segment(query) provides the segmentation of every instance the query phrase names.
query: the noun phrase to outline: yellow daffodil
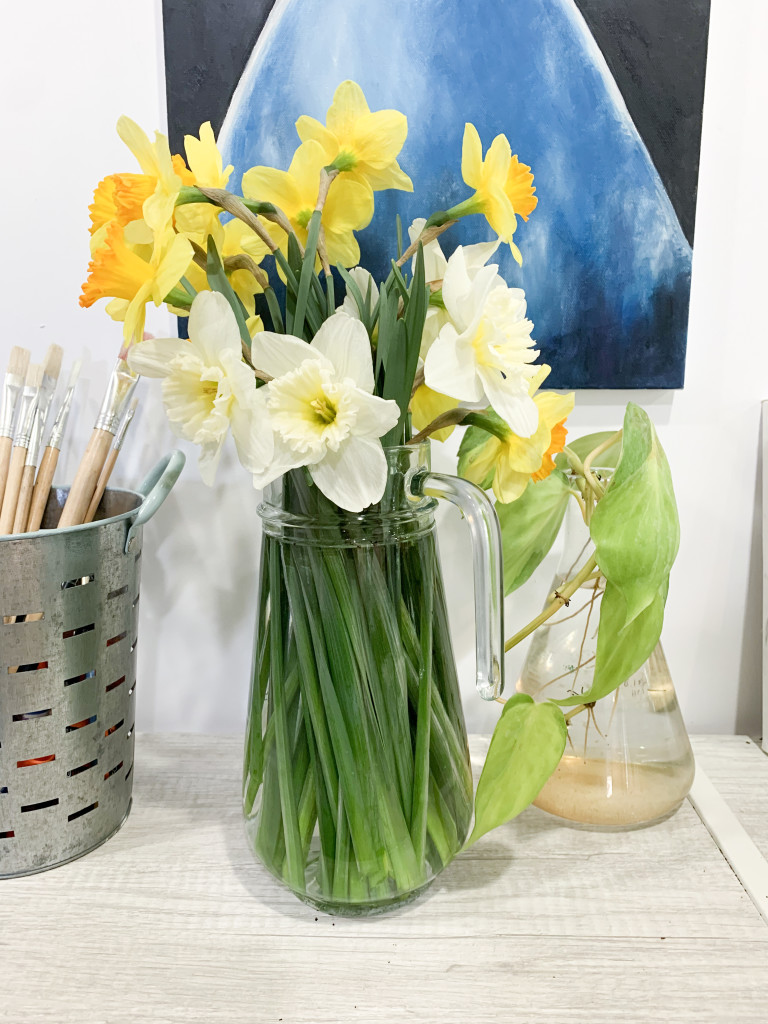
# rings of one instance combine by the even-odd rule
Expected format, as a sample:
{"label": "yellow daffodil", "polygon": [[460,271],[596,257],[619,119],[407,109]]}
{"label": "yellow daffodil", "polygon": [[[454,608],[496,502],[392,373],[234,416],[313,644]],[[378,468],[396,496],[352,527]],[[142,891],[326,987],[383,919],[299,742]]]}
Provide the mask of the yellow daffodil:
{"label": "yellow daffodil", "polygon": [[124,228],[115,221],[108,226],[104,244],[98,249],[88,267],[88,278],[83,287],[79,302],[82,307],[88,307],[101,298],[120,300],[109,304],[108,311],[113,318],[124,321],[124,340],[128,344],[143,337],[146,303],[151,300],[158,306],[177,284],[187,268],[192,257],[192,246],[184,236],[168,231],[157,245],[157,239],[150,259],[146,260],[125,242]]}
{"label": "yellow daffodil", "polygon": [[471,197],[449,210],[449,216],[456,217],[479,212],[483,213],[494,231],[508,244],[516,261],[521,265],[522,257],[512,238],[517,226],[516,215],[526,220],[537,204],[530,167],[519,162],[517,155],[513,156],[506,136],[502,134],[495,137],[483,160],[481,139],[474,125],[467,122],[464,132],[461,169],[464,182],[476,191]]}
{"label": "yellow daffodil", "polygon": [[[184,141],[187,164],[178,156],[173,157],[176,170],[184,185],[201,185],[205,187],[225,189],[233,169],[232,165],[223,168],[223,158],[218,150],[210,121],[201,125],[198,138],[192,135],[186,135]],[[175,210],[176,227],[180,232],[205,236],[210,233],[220,211],[215,207],[206,203],[182,205]]]}
{"label": "yellow daffodil", "polygon": [[544,479],[554,468],[553,455],[563,450],[566,437],[565,420],[574,407],[574,392],[564,395],[551,392],[537,392],[538,387],[550,372],[549,366],[542,366],[531,384],[531,396],[538,409],[539,422],[537,430],[531,437],[523,438],[514,433],[502,419],[492,412],[487,414],[489,424],[497,433],[490,433],[478,426],[472,426],[467,430],[459,452],[459,471],[461,475],[481,486],[488,487],[492,478],[493,491],[499,502],[508,503],[520,497],[530,482]]}
{"label": "yellow daffodil", "polygon": [[[295,152],[288,171],[259,166],[246,171],[242,180],[243,195],[248,198],[273,203],[285,213],[302,245],[306,241],[308,224],[317,201],[321,169],[329,163],[324,149],[316,140],[310,140],[301,144]],[[367,186],[343,176],[333,182],[323,209],[322,218],[329,263],[351,267],[359,264],[360,250],[353,232],[364,228],[369,224],[373,214],[373,194]],[[270,224],[270,232],[284,249],[287,240],[284,234]]]}
{"label": "yellow daffodil", "polygon": [[325,165],[333,164],[347,177],[365,184],[373,190],[394,189],[413,191],[412,181],[400,168],[396,159],[407,137],[407,120],[405,115],[395,110],[370,111],[362,89],[356,82],[346,80],[337,87],[330,107],[327,112],[325,126],[313,118],[303,114],[295,124],[302,143],[313,139],[323,148]]}

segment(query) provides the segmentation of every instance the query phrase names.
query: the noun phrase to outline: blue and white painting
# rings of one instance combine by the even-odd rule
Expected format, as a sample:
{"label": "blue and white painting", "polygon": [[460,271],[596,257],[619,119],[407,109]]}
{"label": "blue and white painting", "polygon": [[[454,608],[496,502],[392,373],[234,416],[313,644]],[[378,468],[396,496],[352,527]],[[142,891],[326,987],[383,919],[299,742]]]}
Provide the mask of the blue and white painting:
{"label": "blue and white painting", "polygon": [[[323,121],[337,84],[348,77],[361,84],[371,109],[396,108],[408,115],[409,135],[398,161],[414,182],[414,193],[379,192],[372,224],[359,235],[363,264],[383,279],[395,249],[395,213],[405,222],[450,206],[469,195],[459,173],[464,122],[474,122],[486,149],[496,134],[505,133],[521,161],[532,166],[539,203],[527,223],[519,221],[515,239],[525,259],[519,268],[506,247],[499,251],[500,269],[509,283],[525,289],[541,357],[553,367],[549,386],[575,388],[677,388],[683,385],[691,272],[692,211],[695,207],[695,172],[686,189],[673,167],[662,180],[660,154],[671,130],[653,122],[674,104],[646,100],[629,68],[633,114],[618,83],[616,51],[612,68],[596,37],[597,18],[588,25],[588,0],[523,0],[468,3],[464,0],[277,0],[264,14],[246,56],[241,35],[234,44],[246,63],[224,114],[219,139],[225,160],[237,168],[228,187],[238,190],[240,174],[255,164],[287,168],[299,141],[293,123],[304,113]],[[692,96],[699,127],[709,2],[687,0],[681,5],[699,14],[698,43],[677,47],[677,62],[698,61],[701,89]],[[463,219],[440,239],[445,249],[491,236],[484,218],[477,216]],[[698,167],[698,134],[687,147],[689,162]],[[193,129],[210,115],[197,104]],[[177,65],[184,53],[171,42],[171,54]],[[659,7],[658,18],[668,17],[671,5]],[[616,9],[639,1],[612,0]],[[166,0],[166,38],[172,5]],[[691,126],[680,115],[681,131]],[[673,206],[672,185],[680,192]]]}

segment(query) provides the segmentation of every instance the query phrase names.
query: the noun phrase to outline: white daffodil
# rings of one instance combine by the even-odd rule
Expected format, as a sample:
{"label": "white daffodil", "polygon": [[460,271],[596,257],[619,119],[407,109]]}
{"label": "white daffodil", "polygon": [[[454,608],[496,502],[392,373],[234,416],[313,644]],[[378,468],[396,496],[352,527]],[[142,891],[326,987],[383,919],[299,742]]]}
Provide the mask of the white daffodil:
{"label": "white daffodil", "polygon": [[[379,299],[379,290],[370,272],[359,265],[348,272],[357,286],[364,302],[370,292],[370,308],[372,311]],[[356,300],[348,290],[340,309],[344,313],[355,319],[360,319],[360,314]]]}
{"label": "white daffodil", "polygon": [[227,432],[231,429],[240,461],[250,473],[263,472],[273,457],[273,440],[268,418],[258,397],[255,374],[242,359],[240,334],[234,315],[227,301],[221,294],[207,291],[198,294],[193,301],[189,317],[189,339],[169,338],[147,340],[134,345],[128,356],[129,364],[134,371],[148,377],[163,378],[162,395],[168,419],[177,435],[202,447],[199,463],[202,480],[211,486]]}
{"label": "white daffodil", "polygon": [[425,363],[425,382],[433,390],[465,402],[474,403],[487,401],[520,437],[529,437],[537,430],[538,411],[529,393],[529,382],[538,370],[533,364],[539,354],[530,335],[534,325],[526,317],[525,295],[521,289],[509,288],[499,274],[496,265],[484,266],[471,273],[462,247],[458,247],[448,261],[443,280],[442,295],[449,319],[427,352]]}
{"label": "white daffodil", "polygon": [[262,487],[290,469],[306,466],[320,490],[341,508],[357,513],[380,499],[386,484],[387,464],[379,438],[396,424],[400,413],[396,402],[373,396],[374,378],[369,338],[362,322],[338,311],[323,324],[311,344],[290,335],[261,332],[254,336],[250,355],[255,366],[275,378],[257,392],[274,429],[274,460],[264,472],[254,474],[254,486]]}
{"label": "white daffodil", "polygon": [[[425,281],[429,283],[442,283],[448,262],[436,237],[424,246]],[[422,359],[426,358],[426,354],[442,328],[450,321],[450,315],[447,309],[430,303],[425,322],[420,353]],[[471,280],[500,246],[500,238],[494,241],[478,243],[463,247],[464,258],[468,274]],[[424,229],[426,222],[425,218],[417,218],[411,224],[408,230],[411,243],[416,241]],[[415,255],[412,260],[412,272],[415,272]]]}

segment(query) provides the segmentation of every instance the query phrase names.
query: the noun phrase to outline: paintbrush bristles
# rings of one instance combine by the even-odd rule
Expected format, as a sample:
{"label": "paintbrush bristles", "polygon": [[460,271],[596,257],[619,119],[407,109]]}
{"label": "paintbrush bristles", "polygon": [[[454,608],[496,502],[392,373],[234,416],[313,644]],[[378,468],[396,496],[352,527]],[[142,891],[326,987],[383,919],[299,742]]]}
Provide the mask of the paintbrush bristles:
{"label": "paintbrush bristles", "polygon": [[31,387],[35,388],[39,388],[42,384],[44,373],[44,366],[40,364],[30,364],[27,369],[24,386],[27,388]]}
{"label": "paintbrush bristles", "polygon": [[82,360],[78,358],[72,366],[67,387],[68,388],[73,387],[77,381],[82,367]]}
{"label": "paintbrush bristles", "polygon": [[24,378],[27,372],[31,356],[29,350],[19,346],[15,346],[11,348],[7,372],[15,375]]}
{"label": "paintbrush bristles", "polygon": [[62,347],[57,344],[51,344],[48,349],[43,365],[44,374],[49,377],[58,380],[61,369],[64,351]]}

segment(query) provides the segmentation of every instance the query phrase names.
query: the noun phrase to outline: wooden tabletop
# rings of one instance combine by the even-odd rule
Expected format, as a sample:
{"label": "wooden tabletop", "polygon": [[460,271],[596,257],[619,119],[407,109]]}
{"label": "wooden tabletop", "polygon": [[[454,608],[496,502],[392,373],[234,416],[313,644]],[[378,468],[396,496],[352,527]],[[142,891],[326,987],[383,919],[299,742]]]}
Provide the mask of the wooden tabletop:
{"label": "wooden tabletop", "polygon": [[[569,829],[531,809],[457,858],[421,900],[391,915],[368,919],[331,918],[313,911],[277,885],[253,859],[245,841],[239,805],[241,739],[234,737],[142,735],[136,743],[134,808],[122,832],[82,860],[39,875],[0,882],[0,1021],[12,1024],[324,1024],[404,1024],[409,1021],[445,1024],[529,1024],[663,1024],[768,1020],[768,925],[689,801],[672,819],[648,830],[609,834]],[[762,857],[768,857],[768,758],[745,737],[698,737],[694,742],[699,767],[749,834]],[[487,742],[476,736],[471,747],[479,762]]]}

